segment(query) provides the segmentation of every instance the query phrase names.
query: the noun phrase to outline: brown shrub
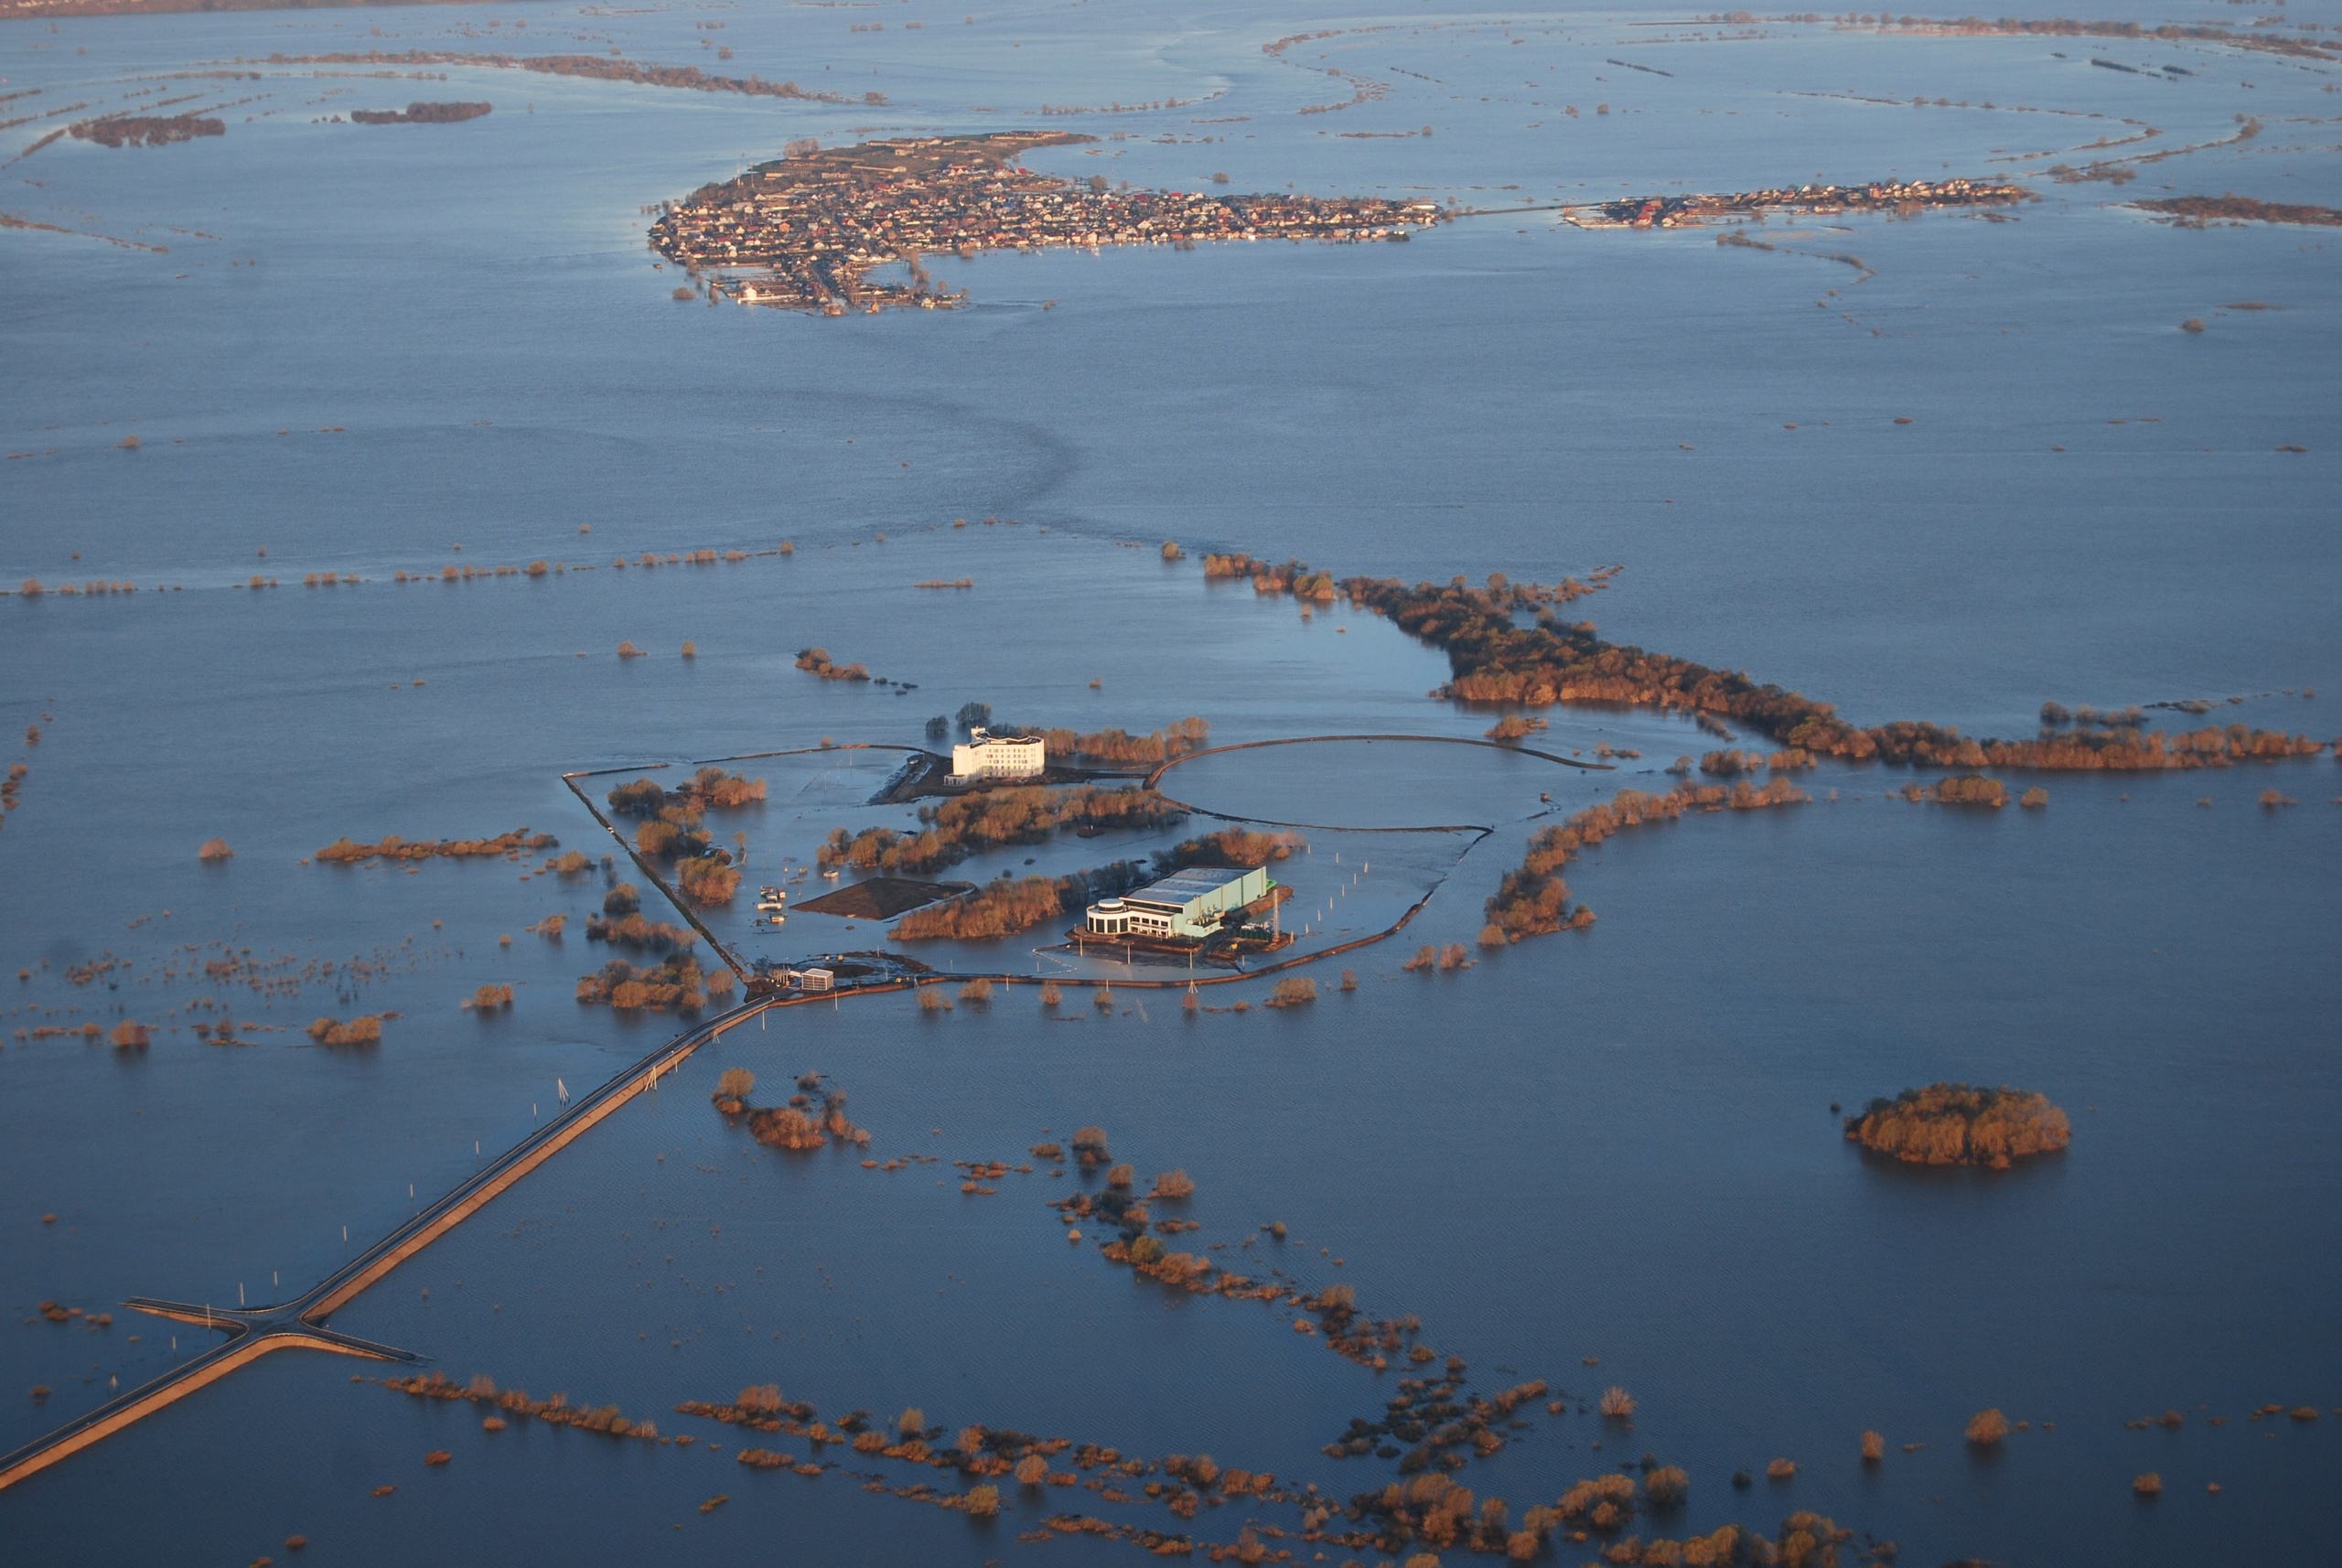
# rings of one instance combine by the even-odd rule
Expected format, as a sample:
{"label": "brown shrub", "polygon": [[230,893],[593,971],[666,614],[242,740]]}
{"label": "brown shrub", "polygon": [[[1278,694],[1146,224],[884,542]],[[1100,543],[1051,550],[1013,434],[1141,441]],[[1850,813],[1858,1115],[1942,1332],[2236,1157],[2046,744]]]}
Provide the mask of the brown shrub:
{"label": "brown shrub", "polygon": [[2067,1115],[2040,1094],[2006,1088],[1977,1089],[1960,1083],[1939,1083],[1918,1090],[1906,1090],[1893,1101],[1875,1100],[1861,1114],[1845,1119],[1846,1138],[1905,1162],[1936,1165],[1979,1164],[2005,1170],[2014,1159],[2066,1148],[2071,1137]]}
{"label": "brown shrub", "polygon": [[763,801],[768,797],[766,779],[729,774],[720,767],[709,766],[702,768],[677,792],[702,809],[728,809]]}
{"label": "brown shrub", "polygon": [[1982,805],[1996,809],[2005,806],[2009,799],[2007,789],[1998,781],[1977,774],[1939,780],[1932,797],[1937,803]]}
{"label": "brown shrub", "polygon": [[1182,1168],[1158,1174],[1155,1180],[1149,1196],[1155,1199],[1185,1199],[1191,1197],[1195,1190],[1195,1183]]}
{"label": "brown shrub", "polygon": [[953,1003],[940,986],[929,985],[920,988],[919,993],[919,1006],[923,1013],[939,1013],[953,1010]]}
{"label": "brown shrub", "polygon": [[786,1150],[801,1152],[825,1146],[826,1138],[811,1118],[791,1106],[754,1112],[749,1121],[750,1133],[757,1142]]}
{"label": "brown shrub", "polygon": [[695,932],[671,923],[650,921],[637,911],[613,918],[589,918],[586,930],[587,940],[653,951],[664,951],[689,947],[696,941]]}
{"label": "brown shrub", "polygon": [[2008,1434],[2011,1423],[1998,1408],[1989,1408],[1972,1416],[1966,1427],[1964,1436],[1969,1444],[1982,1447],[1989,1447],[2000,1444]]}
{"label": "brown shrub", "polygon": [[1133,1165],[1125,1163],[1113,1165],[1107,1174],[1106,1180],[1110,1188],[1127,1189],[1133,1184],[1135,1173]]}
{"label": "brown shrub", "polygon": [[1288,977],[1278,981],[1265,1005],[1280,1008],[1300,1006],[1314,1003],[1318,996],[1316,980],[1306,977]]}
{"label": "brown shrub", "polygon": [[1598,1407],[1602,1415],[1613,1419],[1626,1419],[1631,1417],[1637,1407],[1637,1402],[1623,1387],[1614,1385],[1606,1390],[1601,1397]]}
{"label": "brown shrub", "polygon": [[148,1046],[151,1042],[151,1032],[146,1026],[126,1020],[115,1025],[109,1036],[111,1043],[117,1047],[135,1047]]}
{"label": "brown shrub", "polygon": [[833,663],[825,649],[815,647],[800,650],[795,661],[797,668],[814,673],[821,679],[847,682],[865,682],[871,679],[865,666],[859,662],[840,666]]}
{"label": "brown shrub", "polygon": [[319,1017],[309,1026],[306,1032],[315,1042],[329,1047],[377,1045],[381,1037],[381,1019],[377,1015],[360,1015],[343,1024],[329,1017]]}
{"label": "brown shrub", "polygon": [[984,940],[1012,935],[1066,914],[1069,886],[1080,882],[1080,878],[1057,879],[1036,875],[1012,881],[994,881],[973,894],[907,914],[891,930],[892,937],[903,940],[943,939],[964,940]]}
{"label": "brown shrub", "polygon": [[725,1069],[719,1076],[714,1092],[716,1097],[744,1101],[755,1088],[756,1077],[752,1070],[736,1067]]}
{"label": "brown shrub", "polygon": [[1864,1463],[1877,1463],[1883,1459],[1885,1447],[1885,1440],[1882,1434],[1875,1431],[1865,1430],[1861,1435],[1861,1453]]}
{"label": "brown shrub", "polygon": [[714,854],[681,861],[677,868],[678,881],[684,894],[703,907],[714,907],[730,903],[741,881],[741,874],[722,851]]}
{"label": "brown shrub", "polygon": [[372,858],[398,861],[419,861],[435,857],[461,858],[504,856],[521,852],[557,848],[559,841],[551,834],[530,834],[525,827],[492,838],[469,840],[407,841],[394,834],[371,844],[354,842],[345,836],[314,853],[313,859],[323,864],[358,864]]}
{"label": "brown shrub", "polygon": [[208,862],[220,861],[233,856],[234,852],[223,838],[215,837],[203,842],[199,850],[199,860]]}

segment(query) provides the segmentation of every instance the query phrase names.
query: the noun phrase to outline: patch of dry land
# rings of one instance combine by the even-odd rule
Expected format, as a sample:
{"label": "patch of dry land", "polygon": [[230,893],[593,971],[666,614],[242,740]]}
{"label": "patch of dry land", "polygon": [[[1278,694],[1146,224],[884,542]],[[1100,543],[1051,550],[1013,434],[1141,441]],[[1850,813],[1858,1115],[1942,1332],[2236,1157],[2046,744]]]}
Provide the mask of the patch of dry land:
{"label": "patch of dry land", "polygon": [[[1013,161],[1029,148],[1093,140],[1069,133],[1012,132],[971,136],[881,141],[824,151],[807,142],[734,179],[704,187],[662,214],[650,232],[653,249],[694,271],[743,269],[755,274],[717,285],[736,300],[840,316],[850,309],[953,307],[965,298],[933,286],[918,260],[924,253],[950,252],[967,257],[983,249],[1286,239],[1336,242],[1401,240],[1437,220],[1433,203],[1292,194],[1230,195],[1110,188],[1102,176],[1078,181],[1018,166]],[[908,262],[908,282],[880,285],[867,280],[874,268]]]}
{"label": "patch of dry land", "polygon": [[2230,194],[2217,198],[2195,196],[2140,200],[2131,204],[2139,209],[2170,216],[2181,227],[2203,228],[2213,222],[2260,222],[2320,226],[2342,226],[2342,209],[2306,204],[2271,203]]}
{"label": "patch of dry land", "polygon": [[909,910],[973,890],[968,883],[938,883],[881,875],[854,883],[794,907],[797,912],[839,916],[853,918],[890,919]]}

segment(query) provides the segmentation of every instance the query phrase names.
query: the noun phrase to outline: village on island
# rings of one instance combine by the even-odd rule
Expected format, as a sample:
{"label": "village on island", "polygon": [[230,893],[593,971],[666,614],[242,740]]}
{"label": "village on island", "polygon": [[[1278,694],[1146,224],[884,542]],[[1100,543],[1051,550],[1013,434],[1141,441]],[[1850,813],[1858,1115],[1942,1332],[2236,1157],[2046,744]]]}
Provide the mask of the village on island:
{"label": "village on island", "polygon": [[[1239,195],[1112,188],[1102,176],[1078,181],[1019,166],[1013,161],[1029,148],[1093,141],[1074,133],[1008,132],[987,134],[881,141],[826,151],[810,139],[789,145],[787,155],[669,205],[650,231],[652,248],[706,280],[710,296],[833,315],[890,307],[954,308],[966,297],[935,286],[919,260],[922,254],[973,255],[977,250],[1282,239],[1342,242],[1399,240],[1438,220],[1435,203],[1371,198],[1331,199],[1295,194]],[[867,274],[888,263],[904,263],[908,275],[903,283],[872,283]]]}
{"label": "village on island", "polygon": [[[784,156],[664,205],[649,235],[651,248],[693,278],[674,295],[839,316],[893,308],[950,309],[965,306],[968,296],[934,280],[922,259],[949,254],[970,261],[982,250],[1165,244],[1188,250],[1200,242],[1272,240],[1335,242],[1400,241],[1467,211],[1423,199],[1163,190],[1112,186],[1102,175],[1080,181],[1025,167],[1015,161],[1029,149],[1093,141],[1074,133],[1003,132],[973,136],[904,138],[825,150],[811,138],[790,144]],[[1681,194],[1558,207],[1561,221],[1582,228],[1666,229],[1720,221],[1760,223],[1767,213],[1838,214],[1867,210],[1906,216],[1928,209],[2004,206],[2034,199],[2024,188],[2004,181],[1956,178],[1775,188],[1729,194]],[[900,281],[876,281],[872,273],[899,263]]]}

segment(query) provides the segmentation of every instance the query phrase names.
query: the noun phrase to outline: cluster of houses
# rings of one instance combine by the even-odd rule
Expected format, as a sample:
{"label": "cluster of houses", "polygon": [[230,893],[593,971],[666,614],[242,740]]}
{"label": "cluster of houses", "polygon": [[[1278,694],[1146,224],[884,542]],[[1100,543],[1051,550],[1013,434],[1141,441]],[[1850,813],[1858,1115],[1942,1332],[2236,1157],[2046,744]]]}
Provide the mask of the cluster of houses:
{"label": "cluster of houses", "polygon": [[1694,225],[1718,218],[1753,217],[1767,211],[1794,211],[1822,215],[1844,212],[2006,204],[2031,199],[2025,188],[2011,184],[1959,178],[1939,181],[1882,181],[1861,186],[1813,185],[1719,195],[1684,195],[1628,199],[1568,210],[1565,220],[1582,228],[1666,228]]}
{"label": "cluster of houses", "polygon": [[[1102,178],[1079,182],[1016,166],[983,138],[894,140],[763,165],[738,178],[705,188],[660,216],[650,235],[656,251],[696,271],[754,273],[717,278],[716,289],[741,302],[838,314],[891,306],[951,307],[964,298],[933,286],[918,267],[919,255],[991,248],[1172,243],[1271,239],[1337,241],[1401,240],[1438,219],[1434,204],[1375,199],[1326,199],[1296,194],[1242,195],[1107,188]],[[895,261],[912,263],[908,282],[878,284],[868,280],[871,270]],[[1024,135],[1008,142],[1011,154],[1037,139]]]}

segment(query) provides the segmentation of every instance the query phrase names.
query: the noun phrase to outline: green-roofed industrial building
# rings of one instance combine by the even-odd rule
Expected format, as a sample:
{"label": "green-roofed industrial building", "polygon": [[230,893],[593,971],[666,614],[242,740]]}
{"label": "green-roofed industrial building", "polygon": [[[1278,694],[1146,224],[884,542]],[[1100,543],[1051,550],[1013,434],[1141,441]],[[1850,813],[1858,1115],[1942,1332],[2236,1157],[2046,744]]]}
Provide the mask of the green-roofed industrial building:
{"label": "green-roofed industrial building", "polygon": [[1244,869],[1197,867],[1183,871],[1118,897],[1102,899],[1088,907],[1083,935],[1182,941],[1203,940],[1218,932],[1225,917],[1267,897],[1274,885],[1264,868]]}

